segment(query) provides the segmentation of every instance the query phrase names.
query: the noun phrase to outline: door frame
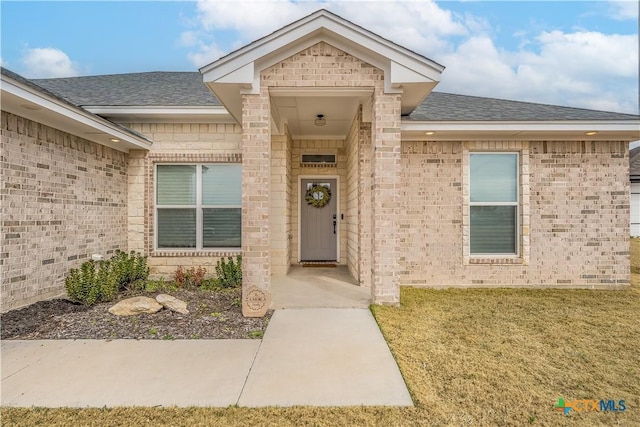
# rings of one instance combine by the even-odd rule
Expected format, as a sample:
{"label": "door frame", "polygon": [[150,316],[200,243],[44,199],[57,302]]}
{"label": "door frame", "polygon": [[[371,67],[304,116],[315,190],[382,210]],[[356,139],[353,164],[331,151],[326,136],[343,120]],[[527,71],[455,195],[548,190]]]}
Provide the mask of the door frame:
{"label": "door frame", "polygon": [[340,175],[298,175],[297,189],[298,199],[297,213],[298,219],[298,249],[297,262],[301,264],[301,245],[302,241],[301,228],[301,209],[303,201],[301,195],[301,183],[303,179],[313,180],[334,179],[336,180],[336,188],[333,197],[336,197],[336,259],[336,263],[340,263],[341,256],[340,251],[340,228],[341,224],[340,203]]}

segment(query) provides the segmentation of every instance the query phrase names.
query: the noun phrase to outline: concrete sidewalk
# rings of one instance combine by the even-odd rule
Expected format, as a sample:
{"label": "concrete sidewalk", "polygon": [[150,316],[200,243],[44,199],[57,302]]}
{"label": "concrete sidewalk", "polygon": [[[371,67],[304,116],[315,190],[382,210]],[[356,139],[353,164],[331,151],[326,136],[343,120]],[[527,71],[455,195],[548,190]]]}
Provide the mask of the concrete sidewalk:
{"label": "concrete sidewalk", "polygon": [[147,341],[125,340],[105,341],[91,340],[3,341],[1,345],[1,406],[27,407],[196,406],[224,407],[236,404],[249,407],[302,405],[319,406],[389,405],[400,406],[413,404],[396,364],[369,310],[365,309],[292,309],[275,311],[263,340],[207,340]]}

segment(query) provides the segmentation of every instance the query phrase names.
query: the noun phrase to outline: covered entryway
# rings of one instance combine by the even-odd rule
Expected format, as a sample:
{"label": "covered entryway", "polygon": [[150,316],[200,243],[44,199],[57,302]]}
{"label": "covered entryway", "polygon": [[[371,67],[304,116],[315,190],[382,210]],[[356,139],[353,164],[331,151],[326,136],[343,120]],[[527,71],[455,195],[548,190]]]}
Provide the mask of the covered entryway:
{"label": "covered entryway", "polygon": [[[332,261],[348,270],[359,286],[368,290],[374,302],[395,304],[399,301],[400,265],[399,227],[401,182],[401,116],[414,110],[435,86],[444,67],[324,10],[320,10],[202,68],[203,80],[225,107],[242,125],[242,194],[243,313],[247,316],[264,316],[273,291],[272,282],[296,270],[301,261]],[[314,183],[337,186],[336,206],[300,210],[301,199]],[[301,157],[305,154],[336,155],[335,164],[308,166]],[[297,181],[306,175],[311,181]]]}

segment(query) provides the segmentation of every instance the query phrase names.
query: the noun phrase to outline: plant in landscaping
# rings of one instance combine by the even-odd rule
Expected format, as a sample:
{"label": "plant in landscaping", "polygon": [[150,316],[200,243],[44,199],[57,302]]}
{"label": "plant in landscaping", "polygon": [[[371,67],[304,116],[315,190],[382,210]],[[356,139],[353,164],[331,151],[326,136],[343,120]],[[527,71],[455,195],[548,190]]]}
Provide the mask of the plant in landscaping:
{"label": "plant in landscaping", "polygon": [[186,274],[182,266],[178,266],[174,274],[174,280],[177,286],[180,288],[184,287],[186,282]]}
{"label": "plant in landscaping", "polygon": [[248,337],[252,339],[258,339],[263,337],[264,333],[262,330],[253,330],[248,333]]}
{"label": "plant in landscaping", "polygon": [[208,279],[203,279],[200,284],[200,289],[207,290],[215,290],[220,288],[219,282],[217,278],[206,278]]}
{"label": "plant in landscaping", "polygon": [[228,257],[228,262],[225,262],[224,258],[218,261],[215,268],[219,285],[224,288],[237,287],[241,285],[242,281],[242,259],[241,255],[237,255],[235,262],[232,257]]}
{"label": "plant in landscaping", "polygon": [[174,274],[174,280],[179,288],[186,287],[195,287],[200,286],[205,276],[207,271],[205,268],[199,267],[198,268],[192,267],[186,271],[182,266],[179,266]]}
{"label": "plant in landscaping", "polygon": [[87,305],[91,305],[101,302],[113,300],[121,290],[135,281],[144,280],[148,277],[149,271],[146,257],[131,251],[130,257],[126,252],[117,251],[110,260],[96,262],[91,260],[83,263],[79,269],[71,269],[65,280],[65,286],[68,296],[71,300]]}

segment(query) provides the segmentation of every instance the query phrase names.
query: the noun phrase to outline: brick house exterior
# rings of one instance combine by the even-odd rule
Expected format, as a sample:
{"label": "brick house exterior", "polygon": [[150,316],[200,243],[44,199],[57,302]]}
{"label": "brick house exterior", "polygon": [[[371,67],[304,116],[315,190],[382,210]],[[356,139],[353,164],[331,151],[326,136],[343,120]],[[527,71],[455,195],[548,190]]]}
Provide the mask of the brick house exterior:
{"label": "brick house exterior", "polygon": [[[202,68],[199,73],[153,73],[28,81],[3,69],[2,136],[2,311],[61,294],[64,274],[95,253],[108,255],[117,249],[145,252],[155,275],[171,276],[178,265],[211,267],[222,257],[243,254],[243,311],[246,316],[262,316],[267,309],[272,278],[286,275],[291,267],[305,261],[304,252],[310,241],[302,230],[315,225],[303,215],[303,182],[335,180],[334,254],[324,259],[346,267],[360,286],[370,289],[374,303],[397,304],[400,286],[482,286],[618,288],[629,284],[629,221],[628,142],[640,138],[638,116],[432,92],[445,68],[326,11],[319,11]],[[195,190],[197,201],[166,207],[162,198],[172,190],[162,174],[193,172],[193,189],[205,189],[210,169],[226,166],[241,168],[238,192],[224,202],[205,202],[205,191]],[[177,238],[161,218],[164,214],[189,216],[194,211],[193,242],[178,249],[162,246],[165,238]],[[492,182],[482,164],[499,165],[503,160],[516,163],[512,171],[503,172],[513,197],[495,201],[479,200],[503,184],[484,186],[479,183]],[[222,211],[241,226],[241,243],[206,247]],[[486,234],[500,223],[496,218],[507,218],[512,224],[496,231],[504,242],[494,250]],[[316,163],[303,161],[302,155],[334,155],[335,162]],[[324,127],[313,124],[319,113],[327,117]]]}

